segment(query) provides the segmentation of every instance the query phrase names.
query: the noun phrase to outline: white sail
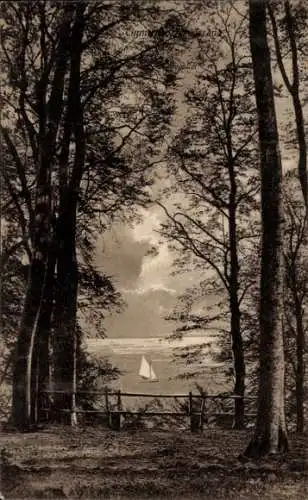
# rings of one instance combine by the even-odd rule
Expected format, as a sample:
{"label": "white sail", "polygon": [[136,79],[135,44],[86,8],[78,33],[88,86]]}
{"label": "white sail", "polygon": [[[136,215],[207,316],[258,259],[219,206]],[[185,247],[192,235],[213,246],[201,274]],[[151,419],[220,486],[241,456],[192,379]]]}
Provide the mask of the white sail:
{"label": "white sail", "polygon": [[139,375],[144,378],[149,379],[151,378],[151,369],[149,364],[144,356],[142,356],[141,364],[140,367],[139,371]]}
{"label": "white sail", "polygon": [[151,363],[148,362],[144,356],[142,356],[139,372],[139,376],[141,376],[141,377],[151,381],[157,381],[158,379],[154,370]]}
{"label": "white sail", "polygon": [[158,380],[153,368],[151,364],[150,367],[150,380],[152,381],[156,381]]}

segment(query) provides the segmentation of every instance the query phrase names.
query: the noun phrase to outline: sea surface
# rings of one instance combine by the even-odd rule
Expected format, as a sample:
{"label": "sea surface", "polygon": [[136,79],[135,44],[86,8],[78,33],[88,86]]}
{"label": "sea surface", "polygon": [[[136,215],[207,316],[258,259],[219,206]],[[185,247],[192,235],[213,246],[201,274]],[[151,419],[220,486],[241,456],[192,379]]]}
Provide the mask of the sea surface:
{"label": "sea surface", "polygon": [[[171,340],[164,338],[121,338],[87,339],[86,346],[89,355],[97,360],[106,358],[122,372],[119,378],[111,384],[112,388],[119,389],[125,392],[163,394],[186,394],[190,391],[196,392],[197,384],[208,392],[217,394],[224,391],[230,390],[230,384],[225,378],[223,365],[214,360],[213,354],[217,349],[217,337],[210,335],[204,336],[185,337],[180,340]],[[138,374],[142,356],[151,362],[158,379],[157,383],[142,379]],[[199,356],[190,358],[191,352],[200,352]]]}

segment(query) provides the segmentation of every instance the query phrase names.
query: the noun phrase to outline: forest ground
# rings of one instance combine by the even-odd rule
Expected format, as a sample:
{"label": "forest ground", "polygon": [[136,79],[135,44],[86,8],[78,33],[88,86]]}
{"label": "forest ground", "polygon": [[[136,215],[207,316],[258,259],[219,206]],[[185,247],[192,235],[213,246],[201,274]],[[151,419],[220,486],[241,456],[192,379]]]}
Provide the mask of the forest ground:
{"label": "forest ground", "polygon": [[262,462],[242,461],[237,458],[249,441],[250,433],[245,431],[206,429],[200,434],[193,434],[188,430],[129,430],[113,431],[100,427],[89,427],[76,430],[63,427],[51,427],[40,432],[24,434],[2,432],[0,436],[1,460],[1,489],[6,499],[71,498],[162,499],[243,499],[281,500],[294,498],[301,499],[308,498],[308,437],[290,436],[291,450],[284,460],[272,458]]}

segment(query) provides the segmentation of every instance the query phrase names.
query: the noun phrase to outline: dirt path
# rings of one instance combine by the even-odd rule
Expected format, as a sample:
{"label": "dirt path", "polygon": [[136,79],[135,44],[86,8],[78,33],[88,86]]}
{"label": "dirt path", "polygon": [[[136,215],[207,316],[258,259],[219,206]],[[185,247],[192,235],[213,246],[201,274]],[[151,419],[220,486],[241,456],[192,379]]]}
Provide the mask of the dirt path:
{"label": "dirt path", "polygon": [[250,499],[281,500],[295,498],[308,499],[308,459],[307,450],[308,438],[291,438],[292,451],[285,460],[275,460],[259,463],[239,461],[237,457],[243,450],[249,439],[248,432],[208,430],[199,435],[193,435],[188,431],[169,431],[113,432],[103,429],[80,429],[78,433],[69,429],[56,428],[37,433],[0,435],[0,443],[2,462],[2,490],[6,498],[72,498],[115,498],[188,499],[192,498],[215,499]]}

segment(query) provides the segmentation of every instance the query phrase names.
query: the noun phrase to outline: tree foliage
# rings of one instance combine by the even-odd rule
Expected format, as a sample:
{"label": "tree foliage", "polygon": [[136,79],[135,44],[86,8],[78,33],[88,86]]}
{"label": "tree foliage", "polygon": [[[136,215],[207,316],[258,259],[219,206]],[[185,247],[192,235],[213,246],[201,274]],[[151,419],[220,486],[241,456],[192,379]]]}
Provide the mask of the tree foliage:
{"label": "tree foliage", "polygon": [[[49,335],[53,324],[52,341],[56,380],[67,388],[75,371],[78,286],[81,275],[83,289],[90,284],[92,297],[102,295],[96,304],[107,308],[119,300],[108,278],[101,279],[90,261],[98,228],[102,230],[119,215],[129,220],[136,203],[145,203],[148,198],[146,189],[151,183],[151,167],[156,163],[160,145],[168,128],[173,108],[170,90],[174,84],[175,66],[168,61],[173,50],[174,59],[188,36],[177,12],[145,2],[142,6],[135,2],[116,1],[111,4],[107,2],[79,2],[66,4],[47,2],[23,4],[13,2],[3,6],[4,27],[2,39],[4,74],[8,81],[4,93],[6,123],[1,127],[11,172],[4,168],[3,177],[15,211],[16,224],[23,237],[24,248],[29,245],[29,274],[24,312],[17,343],[13,405],[13,418],[20,427],[27,426],[33,417],[34,409],[30,410],[35,378],[39,377],[39,387],[46,383],[47,371],[41,380],[40,375],[47,364]],[[142,25],[142,38],[131,33]],[[44,365],[37,369],[37,359]],[[79,274],[78,265],[84,266]]]}
{"label": "tree foliage", "polygon": [[[195,285],[186,296],[186,303],[176,318],[203,329],[210,322],[207,314],[193,312],[192,307],[196,300],[206,302],[206,297],[210,292],[222,297],[214,312],[213,321],[228,319],[233,360],[234,388],[236,394],[243,396],[245,388],[245,366],[241,325],[241,307],[252,281],[247,279],[246,262],[258,234],[257,195],[259,188],[257,164],[256,127],[255,107],[252,97],[253,84],[249,56],[245,49],[247,30],[245,17],[233,21],[234,9],[231,1],[223,8],[214,9],[213,24],[217,36],[214,47],[210,44],[206,32],[199,39],[200,48],[194,86],[186,92],[187,118],[185,124],[178,133],[169,151],[170,173],[173,177],[177,192],[176,199],[170,209],[163,206],[167,222],[162,225],[161,233],[180,254],[176,262],[177,268],[192,269],[201,273],[202,280],[198,292]],[[237,402],[235,425],[239,427],[243,425],[243,407]]]}

